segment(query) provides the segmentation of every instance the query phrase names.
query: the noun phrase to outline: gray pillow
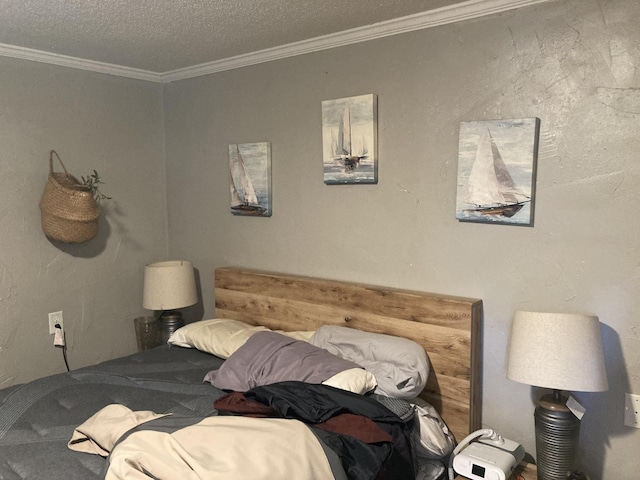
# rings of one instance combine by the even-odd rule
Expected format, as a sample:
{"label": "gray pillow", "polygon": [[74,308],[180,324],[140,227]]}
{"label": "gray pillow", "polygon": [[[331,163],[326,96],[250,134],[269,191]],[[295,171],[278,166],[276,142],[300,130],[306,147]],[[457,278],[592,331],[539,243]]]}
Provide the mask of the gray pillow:
{"label": "gray pillow", "polygon": [[345,327],[335,326],[321,326],[312,336],[308,343],[327,350],[335,355],[358,364],[374,375],[378,384],[375,393],[405,399],[411,399],[417,396],[423,389],[426,384],[429,372],[429,362],[423,347],[409,339],[387,335],[365,332]]}

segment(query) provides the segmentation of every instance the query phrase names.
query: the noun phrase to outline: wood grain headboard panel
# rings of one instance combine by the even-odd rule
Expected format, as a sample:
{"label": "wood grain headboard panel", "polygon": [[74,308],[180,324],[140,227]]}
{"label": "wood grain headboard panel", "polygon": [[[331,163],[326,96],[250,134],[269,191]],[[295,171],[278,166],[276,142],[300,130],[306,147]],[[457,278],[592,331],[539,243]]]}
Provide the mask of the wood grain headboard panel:
{"label": "wood grain headboard panel", "polygon": [[263,325],[272,329],[293,330],[314,330],[325,324],[340,325],[376,333],[381,333],[408,338],[423,346],[429,357],[431,368],[427,385],[420,396],[433,405],[459,440],[481,426],[481,372],[482,300],[395,289],[338,281],[228,267],[215,270],[215,295],[216,317],[238,319],[250,324]]}

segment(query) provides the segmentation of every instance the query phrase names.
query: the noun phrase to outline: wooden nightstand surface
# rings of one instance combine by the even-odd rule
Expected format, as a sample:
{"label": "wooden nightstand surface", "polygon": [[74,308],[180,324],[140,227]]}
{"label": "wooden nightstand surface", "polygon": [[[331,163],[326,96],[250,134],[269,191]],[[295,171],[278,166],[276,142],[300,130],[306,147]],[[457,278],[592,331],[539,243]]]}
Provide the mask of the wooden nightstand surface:
{"label": "wooden nightstand surface", "polygon": [[530,464],[525,462],[522,462],[511,477],[512,480],[537,480],[537,468],[534,464]]}

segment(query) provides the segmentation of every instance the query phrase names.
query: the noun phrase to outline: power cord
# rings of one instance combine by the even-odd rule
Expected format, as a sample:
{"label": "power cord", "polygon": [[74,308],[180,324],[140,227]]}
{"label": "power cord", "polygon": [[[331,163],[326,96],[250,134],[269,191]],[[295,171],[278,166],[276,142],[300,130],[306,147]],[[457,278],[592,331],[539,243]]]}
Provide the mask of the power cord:
{"label": "power cord", "polygon": [[54,345],[62,350],[63,357],[67,371],[70,372],[70,370],[67,358],[67,349],[66,345],[65,334],[60,324],[56,322],[55,326],[55,330],[56,328],[54,339]]}

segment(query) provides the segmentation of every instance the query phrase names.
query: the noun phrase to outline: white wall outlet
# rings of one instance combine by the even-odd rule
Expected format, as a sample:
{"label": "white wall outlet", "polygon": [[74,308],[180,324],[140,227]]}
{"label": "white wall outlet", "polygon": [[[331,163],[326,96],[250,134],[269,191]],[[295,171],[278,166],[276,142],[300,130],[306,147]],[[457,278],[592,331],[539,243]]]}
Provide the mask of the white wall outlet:
{"label": "white wall outlet", "polygon": [[624,424],[629,427],[640,428],[640,395],[636,395],[627,393],[625,395],[625,413]]}
{"label": "white wall outlet", "polygon": [[63,314],[62,310],[57,312],[52,312],[48,314],[49,328],[49,332],[50,334],[54,334],[56,329],[55,330],[55,325],[59,323],[60,327],[64,330],[63,321]]}

